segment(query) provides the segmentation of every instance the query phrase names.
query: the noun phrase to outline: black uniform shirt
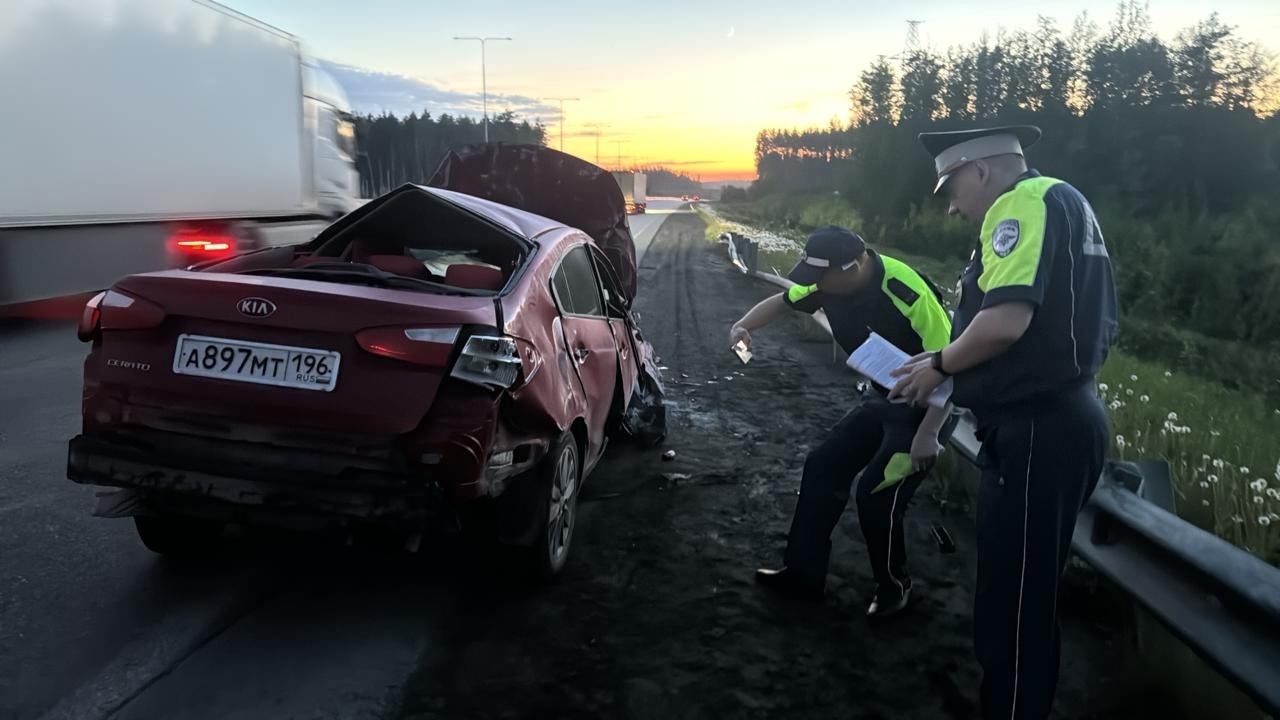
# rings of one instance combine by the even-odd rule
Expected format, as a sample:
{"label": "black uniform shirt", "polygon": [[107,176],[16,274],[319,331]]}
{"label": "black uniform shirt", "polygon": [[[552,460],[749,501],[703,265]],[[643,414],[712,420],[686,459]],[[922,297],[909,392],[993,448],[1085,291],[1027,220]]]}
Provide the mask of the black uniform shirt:
{"label": "black uniform shirt", "polygon": [[955,404],[972,409],[978,415],[999,413],[1002,406],[1034,402],[1091,381],[1104,363],[1117,328],[1117,306],[1112,267],[1096,217],[1084,196],[1071,185],[1029,170],[1012,187],[999,197],[985,217],[978,246],[961,277],[961,297],[953,321],[953,339],[959,336],[981,309],[1010,301],[1030,302],[1036,311],[1026,333],[1008,349],[991,360],[955,375],[953,397]]}

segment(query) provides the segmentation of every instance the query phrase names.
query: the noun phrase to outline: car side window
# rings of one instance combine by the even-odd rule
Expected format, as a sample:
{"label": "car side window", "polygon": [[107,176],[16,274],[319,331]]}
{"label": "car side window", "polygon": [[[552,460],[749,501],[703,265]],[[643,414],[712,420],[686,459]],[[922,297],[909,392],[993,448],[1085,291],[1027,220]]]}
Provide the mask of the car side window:
{"label": "car side window", "polygon": [[565,256],[553,279],[553,285],[563,311],[571,314],[603,317],[604,315],[599,283],[587,247],[579,245],[570,250]]}

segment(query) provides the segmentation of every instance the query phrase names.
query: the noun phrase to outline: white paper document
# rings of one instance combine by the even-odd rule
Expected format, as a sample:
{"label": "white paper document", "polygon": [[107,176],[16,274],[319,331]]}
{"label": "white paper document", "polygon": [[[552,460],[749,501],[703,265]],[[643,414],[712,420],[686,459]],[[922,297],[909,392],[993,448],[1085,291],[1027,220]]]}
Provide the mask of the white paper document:
{"label": "white paper document", "polygon": [[[899,382],[890,373],[908,361],[911,356],[876,333],[872,332],[866,341],[849,356],[846,364],[853,369],[887,390],[892,388]],[[930,394],[928,401],[929,405],[940,408],[945,406],[951,393],[953,382],[948,378]],[[904,402],[901,398],[894,402]]]}

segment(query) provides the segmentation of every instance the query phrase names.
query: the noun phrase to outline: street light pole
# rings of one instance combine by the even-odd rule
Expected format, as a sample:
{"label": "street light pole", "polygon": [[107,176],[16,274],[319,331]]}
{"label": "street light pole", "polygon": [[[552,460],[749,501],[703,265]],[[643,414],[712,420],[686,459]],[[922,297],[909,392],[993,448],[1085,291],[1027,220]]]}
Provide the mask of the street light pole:
{"label": "street light pole", "polygon": [[555,101],[559,101],[560,105],[560,118],[559,122],[560,126],[560,149],[563,153],[564,133],[564,101],[577,101],[581,99],[574,97],[572,98],[547,98],[550,100]]}
{"label": "street light pole", "polygon": [[500,40],[511,41],[512,37],[477,37],[471,36],[461,37],[455,36],[453,40],[466,40],[477,41],[481,44],[482,64],[482,95],[484,142],[487,144],[489,140],[488,133],[487,98],[487,73],[485,51],[487,41],[492,40]]}
{"label": "street light pole", "polygon": [[593,123],[586,126],[595,130],[596,143],[595,152],[595,163],[598,167],[600,164],[600,138],[601,134],[600,129],[605,126],[599,123]]}
{"label": "street light pole", "polygon": [[621,151],[622,145],[628,141],[620,140],[615,141],[617,148],[617,166],[619,171],[623,170],[621,159]]}

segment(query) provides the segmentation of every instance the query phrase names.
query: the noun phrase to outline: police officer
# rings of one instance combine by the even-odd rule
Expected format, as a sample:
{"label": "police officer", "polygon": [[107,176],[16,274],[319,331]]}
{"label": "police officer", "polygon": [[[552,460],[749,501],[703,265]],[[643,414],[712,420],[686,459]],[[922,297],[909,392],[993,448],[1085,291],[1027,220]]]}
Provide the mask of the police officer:
{"label": "police officer", "polygon": [[[757,570],[758,583],[808,598],[820,598],[824,591],[831,547],[830,536],[847,504],[855,476],[859,477],[856,494],[858,514],[877,586],[866,614],[883,617],[906,607],[912,583],[907,573],[903,526],[904,510],[955,425],[947,408],[923,410],[887,401],[888,388],[867,390],[860,401],[807,457],[785,555],[785,568]],[[814,231],[806,240],[805,255],[788,275],[796,285],[759,303],[733,326],[729,342],[751,342],[750,332],[766,325],[789,309],[809,313],[824,310],[836,342],[849,354],[863,343],[872,330],[910,354],[942,348],[950,337],[950,319],[940,302],[941,294],[928,279],[902,262],[867,248],[862,238],[846,228],[827,226]]]}
{"label": "police officer", "polygon": [[978,572],[975,606],[975,648],[983,670],[981,696],[984,718],[1048,718],[1057,684],[1060,644],[1056,608],[1059,587],[1077,515],[1099,478],[1107,445],[1107,417],[1093,389],[1094,377],[1105,361],[1116,330],[1117,309],[1112,267],[1097,219],[1085,197],[1071,185],[1027,169],[1023,150],[1040,138],[1040,129],[1028,125],[924,134],[919,139],[934,158],[937,175],[935,193],[947,193],[951,213],[982,225],[977,244],[961,279],[961,297],[954,317],[953,340],[945,349],[919,356],[895,373],[901,377],[891,394],[919,402],[948,375],[954,377],[952,401],[973,411],[982,445],[982,472],[977,536]]}

